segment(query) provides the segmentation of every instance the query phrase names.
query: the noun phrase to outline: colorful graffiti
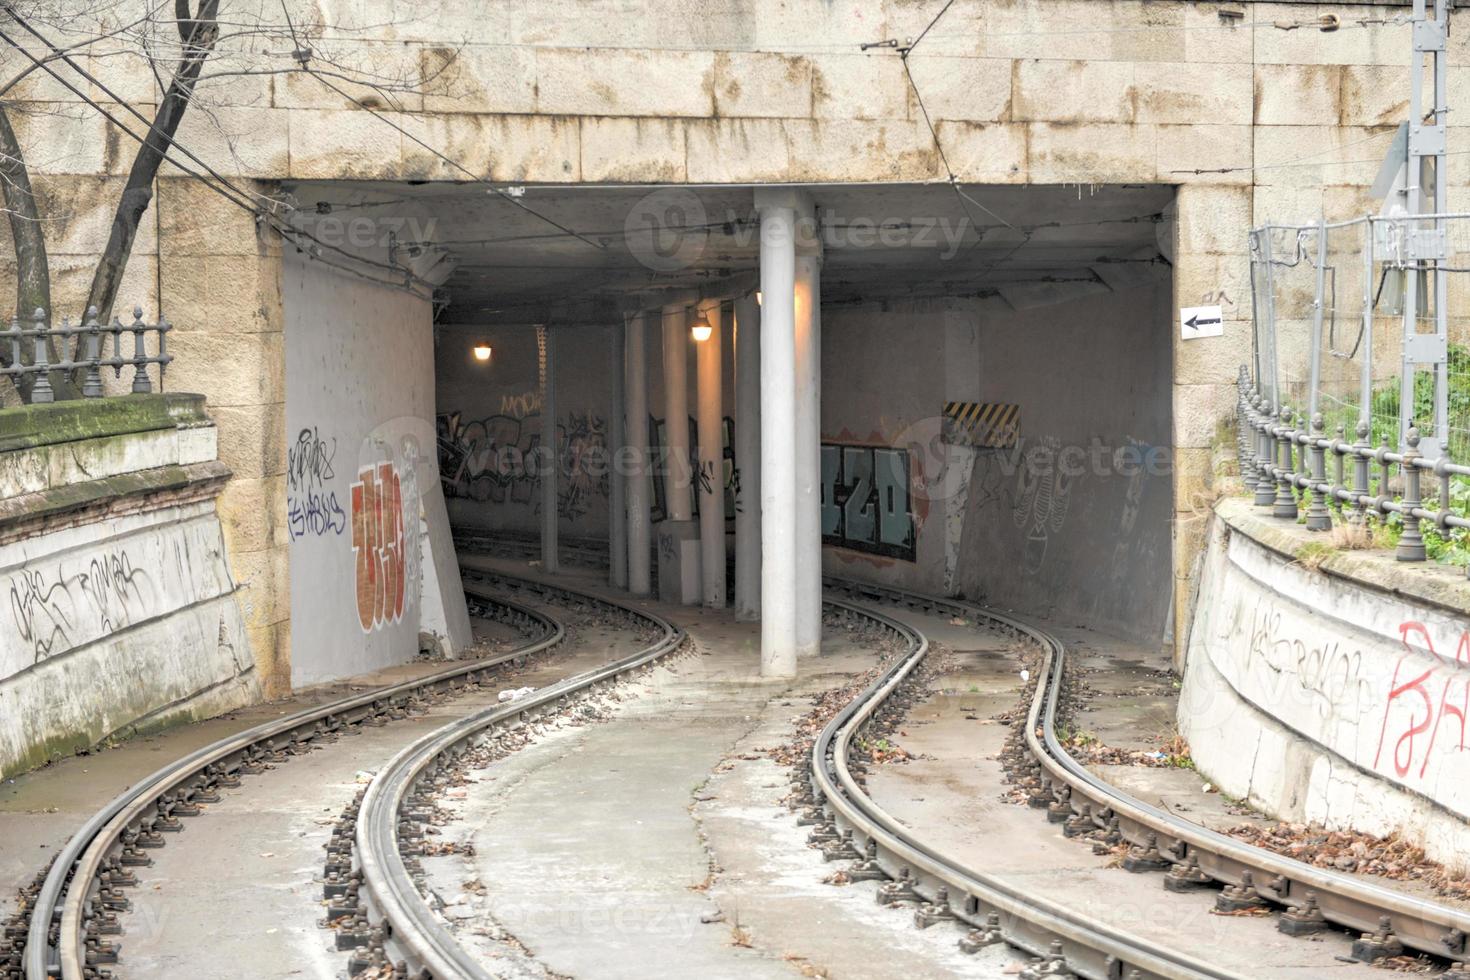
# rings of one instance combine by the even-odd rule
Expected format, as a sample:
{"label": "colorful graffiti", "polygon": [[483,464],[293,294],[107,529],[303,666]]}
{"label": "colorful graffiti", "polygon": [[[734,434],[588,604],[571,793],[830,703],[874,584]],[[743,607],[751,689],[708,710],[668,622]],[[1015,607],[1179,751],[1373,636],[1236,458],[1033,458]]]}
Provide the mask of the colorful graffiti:
{"label": "colorful graffiti", "polygon": [[915,561],[916,527],[910,504],[910,474],[909,455],[906,450],[887,447],[822,444],[821,449],[821,533],[825,544],[911,561]]}
{"label": "colorful graffiti", "polygon": [[407,552],[404,523],[402,481],[396,466],[389,461],[361,468],[351,491],[352,521],[352,546],[355,557],[355,582],[356,604],[360,625],[366,633],[401,620],[404,612],[407,574]]}

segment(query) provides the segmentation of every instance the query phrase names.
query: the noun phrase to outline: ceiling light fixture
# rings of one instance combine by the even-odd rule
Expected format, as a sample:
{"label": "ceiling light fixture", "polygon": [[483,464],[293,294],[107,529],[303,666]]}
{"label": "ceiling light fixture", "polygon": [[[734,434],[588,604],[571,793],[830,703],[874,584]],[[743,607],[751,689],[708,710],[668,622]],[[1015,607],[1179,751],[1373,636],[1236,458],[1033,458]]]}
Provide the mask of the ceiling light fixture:
{"label": "ceiling light fixture", "polygon": [[712,335],[713,327],[705,315],[701,313],[691,326],[691,335],[694,341],[699,342],[704,342],[709,340]]}

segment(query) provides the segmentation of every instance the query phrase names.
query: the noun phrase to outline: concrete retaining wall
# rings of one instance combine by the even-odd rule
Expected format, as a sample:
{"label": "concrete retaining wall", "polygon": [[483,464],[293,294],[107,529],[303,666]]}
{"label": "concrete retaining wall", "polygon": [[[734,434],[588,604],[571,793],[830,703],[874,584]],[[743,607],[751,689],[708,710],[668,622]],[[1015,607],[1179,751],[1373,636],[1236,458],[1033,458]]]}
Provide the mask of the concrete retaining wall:
{"label": "concrete retaining wall", "polygon": [[[413,658],[419,651],[420,631],[438,634],[440,648],[454,653],[470,642],[469,624],[440,488],[435,457],[433,343],[429,304],[413,295],[342,274],[294,256],[283,261],[282,288],[286,342],[286,530],[290,537],[292,685],[309,684],[361,673]],[[425,595],[433,597],[437,608],[425,608]]]}
{"label": "concrete retaining wall", "polygon": [[1305,820],[1382,835],[1401,830],[1422,843],[1433,859],[1462,865],[1470,845],[1470,731],[1470,615],[1470,585],[1456,570],[1397,567],[1392,559],[1352,552],[1327,555],[1301,549],[1312,540],[1294,524],[1283,527],[1254,513],[1248,500],[1222,500],[1210,532],[1187,659],[1179,719],[1197,764],[1220,788],[1284,819]]}
{"label": "concrete retaining wall", "polygon": [[36,437],[0,452],[0,596],[0,775],[18,772],[114,735],[217,714],[257,700],[261,693],[240,607],[241,589],[230,575],[214,499],[229,472],[216,462],[215,429],[204,417],[198,396],[149,396],[93,404],[68,422],[73,405],[6,410],[5,416],[46,415]]}

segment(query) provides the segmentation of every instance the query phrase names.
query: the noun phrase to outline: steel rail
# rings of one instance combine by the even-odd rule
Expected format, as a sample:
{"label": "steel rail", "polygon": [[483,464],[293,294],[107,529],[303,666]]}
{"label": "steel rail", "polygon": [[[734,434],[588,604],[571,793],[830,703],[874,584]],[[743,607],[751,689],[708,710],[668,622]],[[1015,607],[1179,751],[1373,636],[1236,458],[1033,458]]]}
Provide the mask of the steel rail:
{"label": "steel rail", "polygon": [[262,724],[210,744],[140,780],[93,814],[60,850],[40,888],[32,909],[23,961],[25,980],[82,980],[96,952],[89,948],[88,925],[128,906],[120,891],[100,878],[105,871],[110,877],[132,864],[148,864],[143,850],[161,845],[159,834],[179,829],[178,818],[195,813],[197,804],[214,798],[217,786],[237,785],[241,774],[260,771],[261,765],[321,740],[333,740],[338,733],[373,719],[388,719],[412,707],[419,695],[475,683],[501,665],[550,648],[563,640],[564,628],[552,617],[467,585],[466,594],[497,609],[496,621],[532,630],[532,638],[509,652],[486,659],[461,662],[423,677],[341,699]]}
{"label": "steel rail", "polygon": [[[421,894],[406,864],[399,837],[406,803],[418,787],[498,727],[510,730],[564,705],[570,696],[609,685],[619,676],[643,667],[682,647],[686,633],[659,615],[615,599],[544,581],[522,580],[521,587],[563,600],[568,597],[614,610],[657,631],[652,643],[626,656],[562,680],[511,703],[491,707],[448,724],[403,749],[375,776],[362,800],[356,829],[354,853],[362,881],[359,895],[378,924],[388,962],[396,968],[407,965],[406,977],[489,979],[490,975],[471,953],[463,948]],[[465,574],[495,580],[497,574],[465,565]]]}
{"label": "steel rail", "polygon": [[864,583],[843,582],[836,585],[875,599],[989,620],[1036,642],[1043,654],[1025,735],[1031,756],[1047,775],[1042,788],[1076,817],[1083,803],[1091,807],[1095,825],[1103,830],[1114,817],[1125,840],[1143,847],[1153,838],[1160,853],[1181,868],[1192,860],[1214,881],[1227,886],[1253,886],[1260,899],[1296,910],[1307,903],[1308,892],[1326,920],[1355,932],[1377,932],[1386,917],[1397,940],[1414,950],[1452,959],[1464,958],[1470,916],[1442,903],[1420,899],[1353,875],[1314,866],[1238,840],[1148,804],[1096,776],[1066,750],[1054,732],[1066,655],[1065,647],[1058,638],[1020,619],[965,602]]}
{"label": "steel rail", "polygon": [[[827,598],[827,607],[877,623],[907,642],[907,651],[829,722],[813,744],[811,770],[813,794],[838,829],[857,846],[873,845],[874,860],[889,877],[910,882],[915,893],[934,907],[943,889],[949,916],[983,930],[999,925],[1005,942],[1041,957],[1062,953],[1069,971],[1092,980],[1120,980],[1124,978],[1221,978],[1234,976],[1184,952],[1161,949],[1127,932],[1101,924],[1068,907],[1027,892],[923,843],[921,836],[879,807],[854,778],[847,759],[852,740],[928,654],[928,642],[918,630],[864,606]],[[882,589],[883,598],[894,598],[911,607],[923,605],[921,597]],[[869,591],[865,585],[828,579],[828,586],[851,592]]]}

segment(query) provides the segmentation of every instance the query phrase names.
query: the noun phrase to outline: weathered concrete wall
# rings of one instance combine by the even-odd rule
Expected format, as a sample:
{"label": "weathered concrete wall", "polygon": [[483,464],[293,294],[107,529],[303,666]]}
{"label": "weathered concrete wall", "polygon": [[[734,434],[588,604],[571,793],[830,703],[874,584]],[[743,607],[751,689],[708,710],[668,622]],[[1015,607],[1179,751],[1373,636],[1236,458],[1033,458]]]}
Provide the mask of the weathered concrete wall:
{"label": "weathered concrete wall", "polygon": [[1223,790],[1279,816],[1379,834],[1401,830],[1424,845],[1431,857],[1459,867],[1470,845],[1470,758],[1466,751],[1465,708],[1470,685],[1470,584],[1451,569],[1397,567],[1391,559],[1346,552],[1329,556],[1319,570],[1298,560],[1308,532],[1258,515],[1246,499],[1221,500],[1209,536],[1195,620],[1190,635],[1179,719],[1198,767]]}
{"label": "weathered concrete wall", "polygon": [[[1169,567],[1171,502],[1169,288],[1163,279],[1156,284],[1018,311],[1000,299],[917,303],[890,311],[837,309],[824,313],[823,442],[860,446],[888,446],[906,449],[916,544],[913,562],[828,546],[826,567],[843,575],[876,576],[929,591],[954,591],[1033,613],[1073,616],[1156,643],[1164,636],[1170,601]],[[1014,449],[957,450],[944,444],[939,419],[946,400],[998,402],[1018,405],[1021,439]]]}
{"label": "weathered concrete wall", "polygon": [[40,428],[49,434],[10,441],[0,454],[0,590],[6,598],[0,618],[0,776],[29,768],[114,735],[217,714],[257,700],[261,691],[240,608],[240,588],[230,575],[214,500],[229,472],[216,462],[215,429],[190,396],[146,396],[89,406],[113,425],[77,425],[63,405],[3,411],[2,432],[23,413],[45,415]]}
{"label": "weathered concrete wall", "polygon": [[[540,444],[540,397],[536,338],[533,327],[454,327],[442,328],[436,351],[439,458],[451,522],[457,527],[530,533],[540,531],[539,476],[523,462]],[[610,362],[611,328],[604,326],[571,326],[558,329],[555,368],[560,470],[558,480],[558,527],[572,537],[601,537],[607,534],[609,497],[608,416],[611,409]],[[733,459],[734,369],[729,316],[724,317],[724,383],[727,516],[733,532],[733,482],[738,461]],[[662,333],[654,329],[645,331],[649,375],[650,447],[663,445]],[[695,345],[691,343],[687,376],[689,405],[697,404]],[[470,348],[480,339],[491,343],[494,355],[489,365],[473,361]],[[654,519],[659,520],[665,491],[661,481],[651,479]]]}
{"label": "weathered concrete wall", "polygon": [[[423,624],[448,624],[451,650],[468,643],[468,623],[456,566],[441,560],[449,544],[434,449],[433,337],[429,303],[409,293],[372,284],[294,256],[283,262],[282,282],[286,351],[286,423],[292,436],[287,447],[286,526],[291,538],[292,684],[301,685],[361,673],[415,657]],[[426,612],[423,601],[426,563],[435,566],[433,593],[441,608]]]}

